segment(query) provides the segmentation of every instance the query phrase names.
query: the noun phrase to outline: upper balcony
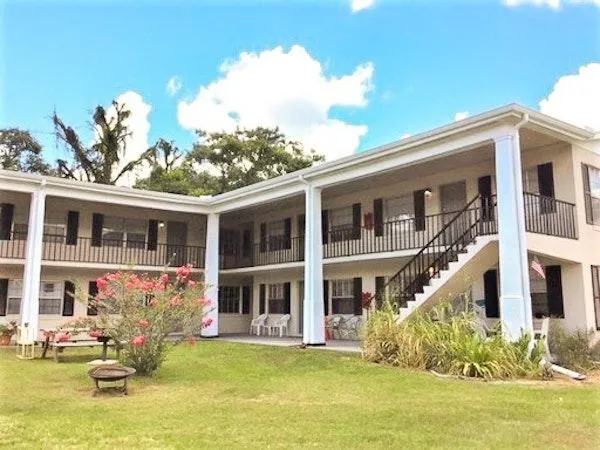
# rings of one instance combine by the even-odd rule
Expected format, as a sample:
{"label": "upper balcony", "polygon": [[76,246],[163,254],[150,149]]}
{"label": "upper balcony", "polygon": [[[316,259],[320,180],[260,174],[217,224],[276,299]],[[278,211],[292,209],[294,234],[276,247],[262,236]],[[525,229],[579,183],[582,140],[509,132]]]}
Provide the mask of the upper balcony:
{"label": "upper balcony", "polygon": [[[387,253],[393,256],[394,252],[417,251],[431,241],[459,211],[455,211],[416,218],[389,221],[377,224],[373,222],[357,227],[345,227],[330,229],[323,235],[323,258],[328,259]],[[268,237],[260,242],[238,246],[222,244],[220,265],[222,269],[232,269],[298,262],[304,261],[304,236],[292,237],[278,236]],[[571,239],[577,239],[577,229],[575,204],[532,193],[524,193],[524,203],[526,231],[534,233]],[[496,205],[496,197],[495,195],[481,200],[483,234],[497,234]]]}

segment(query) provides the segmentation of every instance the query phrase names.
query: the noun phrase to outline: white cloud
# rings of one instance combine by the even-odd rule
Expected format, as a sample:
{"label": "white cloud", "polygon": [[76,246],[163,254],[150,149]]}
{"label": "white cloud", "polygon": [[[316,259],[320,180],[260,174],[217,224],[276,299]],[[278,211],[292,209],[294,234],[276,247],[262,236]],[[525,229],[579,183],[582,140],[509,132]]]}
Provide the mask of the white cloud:
{"label": "white cloud", "polygon": [[592,63],[580,67],[578,73],[566,75],[558,79],[549,95],[539,103],[541,112],[582,127],[587,127],[600,131],[600,63]]}
{"label": "white cloud", "polygon": [[[148,118],[152,106],[145,102],[139,93],[132,91],[127,91],[117,97],[115,100],[119,105],[124,105],[130,112],[130,116],[123,122],[127,127],[130,134],[126,139],[125,152],[124,156],[114,171],[116,175],[127,163],[138,158],[149,147],[148,136],[150,129],[150,123]],[[150,168],[146,165],[137,170],[133,173],[126,174],[118,180],[117,184],[123,186],[130,186],[134,184],[136,178],[148,176]],[[107,110],[107,117],[111,118],[115,117],[116,113],[114,106],[111,105]]]}
{"label": "white cloud", "polygon": [[351,8],[352,12],[357,12],[362,10],[367,9],[373,6],[375,2],[375,0],[351,0]]}
{"label": "white cloud", "polygon": [[549,7],[553,9],[558,10],[563,4],[578,5],[591,4],[595,5],[600,6],[600,0],[504,0],[504,5],[511,7],[519,6],[527,4],[536,6],[541,7]]}
{"label": "white cloud", "polygon": [[454,117],[455,122],[456,121],[460,121],[466,119],[470,115],[468,111],[463,111],[461,112],[457,112]]}
{"label": "white cloud", "polygon": [[182,87],[182,83],[181,79],[177,76],[172,76],[168,81],[166,86],[166,90],[169,95],[172,96],[179,92]]}
{"label": "white cloud", "polygon": [[357,66],[352,73],[341,76],[327,76],[321,63],[310,55],[303,47],[296,45],[286,52],[281,46],[260,53],[244,52],[237,59],[223,63],[221,67],[222,76],[208,85],[201,86],[195,98],[188,101],[181,101],[178,106],[178,121],[186,129],[202,129],[209,132],[234,130],[236,126],[247,128],[259,126],[278,126],[289,138],[300,141],[308,148],[312,148],[324,154],[329,160],[353,153],[359,146],[360,138],[367,133],[367,125],[354,124],[330,117],[331,107],[363,107],[367,105],[367,93],[373,88],[371,83],[374,67],[370,62]]}

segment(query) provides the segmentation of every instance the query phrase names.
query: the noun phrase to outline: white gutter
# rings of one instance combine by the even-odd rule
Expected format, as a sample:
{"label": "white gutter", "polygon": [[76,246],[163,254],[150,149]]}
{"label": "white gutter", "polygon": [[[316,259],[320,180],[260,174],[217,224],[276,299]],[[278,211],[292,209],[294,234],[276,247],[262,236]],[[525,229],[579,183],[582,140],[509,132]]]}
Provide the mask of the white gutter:
{"label": "white gutter", "polygon": [[518,130],[530,121],[530,118],[529,113],[525,112],[526,113],[523,113],[522,119],[515,125],[515,129]]}

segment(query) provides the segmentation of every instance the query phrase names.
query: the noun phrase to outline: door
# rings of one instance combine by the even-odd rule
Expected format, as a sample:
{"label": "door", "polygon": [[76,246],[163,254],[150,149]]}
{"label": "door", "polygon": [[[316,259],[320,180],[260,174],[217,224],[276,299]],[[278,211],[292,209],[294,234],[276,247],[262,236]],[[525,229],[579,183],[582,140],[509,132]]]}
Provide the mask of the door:
{"label": "door", "polygon": [[166,262],[168,265],[178,267],[187,263],[186,245],[187,243],[187,223],[172,221],[167,221],[167,247]]}
{"label": "door", "polygon": [[[461,210],[465,207],[467,202],[466,191],[466,182],[464,181],[448,184],[441,186],[440,191],[441,211],[443,214],[443,220],[445,225],[455,217],[457,212]],[[444,236],[446,242],[451,243],[464,232],[464,226],[467,224],[463,221],[458,221],[447,230]]]}

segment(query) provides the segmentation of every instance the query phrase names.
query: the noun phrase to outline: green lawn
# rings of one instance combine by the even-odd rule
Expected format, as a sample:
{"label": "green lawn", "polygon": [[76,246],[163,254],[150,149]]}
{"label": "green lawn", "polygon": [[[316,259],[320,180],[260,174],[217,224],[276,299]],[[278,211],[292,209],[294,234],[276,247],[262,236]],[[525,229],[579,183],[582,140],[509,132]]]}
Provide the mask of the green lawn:
{"label": "green lawn", "polygon": [[91,396],[92,386],[85,361],[97,356],[98,350],[67,351],[64,363],[57,364],[50,360],[19,361],[12,350],[0,350],[0,447],[55,448],[233,448],[244,447],[391,448],[423,447],[468,448],[600,448],[600,393],[597,386],[572,386],[548,383],[535,385],[473,382],[437,378],[427,373],[417,373],[365,363],[356,355],[310,350],[259,347],[215,341],[177,347],[154,379],[134,378],[129,397]]}

